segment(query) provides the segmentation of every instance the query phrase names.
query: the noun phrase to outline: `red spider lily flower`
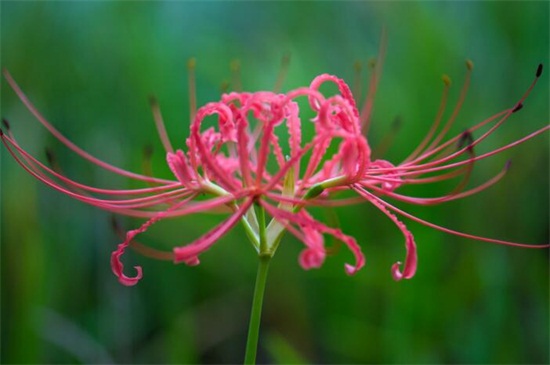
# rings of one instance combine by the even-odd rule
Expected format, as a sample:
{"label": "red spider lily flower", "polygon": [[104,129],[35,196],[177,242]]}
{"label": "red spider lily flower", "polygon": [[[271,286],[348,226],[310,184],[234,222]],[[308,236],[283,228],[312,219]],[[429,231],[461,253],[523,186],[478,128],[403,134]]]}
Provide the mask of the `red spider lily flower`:
{"label": "red spider lily flower", "polygon": [[[8,82],[25,105],[43,125],[61,142],[88,161],[112,172],[151,185],[140,189],[114,190],[91,187],[63,176],[58,169],[47,166],[25,151],[16,141],[9,129],[1,133],[2,142],[20,165],[34,177],[53,188],[74,198],[114,213],[149,219],[138,228],[128,232],[111,257],[112,270],[123,285],[135,285],[143,275],[139,265],[133,278],[124,274],[121,256],[130,244],[144,255],[190,265],[199,265],[199,257],[240,221],[259,255],[273,255],[284,232],[288,231],[304,243],[305,247],[299,257],[299,263],[304,269],[319,268],[328,254],[324,242],[324,235],[332,236],[346,245],[354,255],[354,263],[344,265],[346,273],[352,275],[364,266],[365,258],[354,238],[315,219],[306,209],[312,206],[334,206],[369,201],[391,220],[404,235],[406,252],[404,263],[397,262],[391,267],[394,280],[408,279],[414,276],[417,266],[416,246],[413,236],[396,214],[448,233],[477,240],[522,247],[546,247],[550,245],[528,245],[470,235],[433,224],[405,212],[385,201],[383,197],[420,205],[433,205],[470,196],[487,188],[502,178],[507,171],[508,165],[492,179],[478,186],[464,190],[474,163],[524,142],[548,130],[546,126],[514,142],[478,156],[473,152],[475,147],[520,109],[542,72],[542,64],[537,70],[535,80],[515,105],[480,122],[461,134],[448,138],[447,134],[461,107],[467,90],[472,64],[468,62],[467,78],[459,100],[450,118],[437,134],[445,107],[450,80],[444,76],[444,97],[434,124],[416,150],[399,165],[373,158],[366,135],[381,65],[379,61],[375,66],[364,107],[359,110],[351,90],[344,81],[334,76],[325,74],[316,77],[309,86],[283,93],[273,92],[232,92],[223,94],[220,101],[208,103],[195,111],[194,77],[191,71],[191,127],[185,150],[173,148],[166,132],[158,106],[152,101],[154,119],[167,156],[167,163],[174,176],[171,180],[126,171],[98,159],[76,146],[51,125],[30,102],[8,72],[3,72]],[[230,210],[230,216],[211,230],[191,243],[173,248],[173,252],[162,252],[137,243],[134,238],[157,221],[222,208]],[[440,182],[458,177],[463,179],[449,194],[440,197],[424,198],[403,195],[396,192],[402,185]],[[321,84],[335,83],[339,91],[336,95],[326,96],[319,91]],[[303,123],[312,123],[315,133],[306,140],[302,134]],[[337,198],[341,191],[353,191],[357,196],[353,198]],[[304,104],[313,118],[306,121],[299,107]],[[488,131],[474,139],[472,132],[489,125]],[[281,143],[278,136],[287,134],[289,138]],[[272,218],[265,224],[265,212]]]}

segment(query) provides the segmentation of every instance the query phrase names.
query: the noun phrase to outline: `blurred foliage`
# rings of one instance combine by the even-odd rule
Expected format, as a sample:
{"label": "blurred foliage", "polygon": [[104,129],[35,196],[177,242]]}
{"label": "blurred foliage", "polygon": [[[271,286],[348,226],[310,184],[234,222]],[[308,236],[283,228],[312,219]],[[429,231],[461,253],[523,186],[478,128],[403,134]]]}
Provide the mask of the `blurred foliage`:
{"label": "blurred foliage", "polygon": [[[246,90],[272,89],[283,54],[290,52],[292,59],[284,90],[308,84],[318,73],[333,73],[353,83],[353,63],[376,57],[382,27],[388,32],[388,49],[368,142],[376,147],[398,115],[403,124],[385,158],[397,162],[414,149],[428,129],[440,100],[443,72],[454,80],[450,98],[456,101],[465,71],[464,60],[471,57],[475,65],[470,93],[453,130],[457,132],[515,104],[533,78],[537,63],[549,61],[549,2],[155,2],[0,2],[1,7],[1,65],[8,69],[35,104],[57,128],[85,150],[116,165],[140,172],[143,147],[153,145],[155,174],[169,177],[160,142],[156,138],[147,99],[151,93],[158,97],[173,143],[182,148],[189,124],[185,60],[196,56],[199,104],[218,99],[222,82],[231,79],[229,63],[238,57],[242,65],[242,82]],[[343,231],[356,237],[367,256],[367,266],[354,277],[346,277],[342,265],[352,256],[342,248],[319,270],[304,272],[296,263],[301,244],[288,234],[273,261],[266,294],[259,362],[273,363],[549,363],[549,283],[547,250],[525,250],[469,241],[411,223],[419,249],[419,271],[411,281],[395,283],[390,276],[390,266],[405,256],[401,234],[375,208],[367,204],[335,210]],[[238,227],[205,254],[198,268],[159,262],[129,253],[125,262],[142,264],[146,276],[135,288],[122,287],[111,273],[108,259],[118,240],[110,225],[109,214],[75,201],[33,180],[1,149],[2,329],[1,363],[237,363],[242,361],[256,264],[255,255]],[[496,186],[472,198],[435,207],[405,207],[408,211],[435,223],[475,234],[530,243],[548,243],[548,135],[475,165],[473,182],[481,182],[497,173],[510,157],[515,163],[506,178]],[[35,121],[3,79],[2,84],[2,116],[8,119],[21,145],[44,161],[44,147],[51,147],[66,175],[95,186],[124,188],[130,183],[90,165],[64,148]],[[480,147],[479,152],[503,145],[549,123],[548,72],[521,111]],[[189,242],[220,221],[220,216],[203,215],[160,224],[144,235],[143,241],[165,248]],[[425,197],[446,191],[426,188],[414,192]],[[125,228],[138,227],[140,220],[119,219]]]}

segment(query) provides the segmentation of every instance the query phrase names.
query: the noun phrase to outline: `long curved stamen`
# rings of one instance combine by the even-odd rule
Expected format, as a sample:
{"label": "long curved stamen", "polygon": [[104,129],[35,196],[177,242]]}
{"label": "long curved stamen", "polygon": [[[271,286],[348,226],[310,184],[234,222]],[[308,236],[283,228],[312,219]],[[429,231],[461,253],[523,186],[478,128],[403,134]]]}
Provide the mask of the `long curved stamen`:
{"label": "long curved stamen", "polygon": [[534,244],[525,244],[502,240],[483,237],[457,231],[423,220],[392,205],[364,190],[360,190],[361,194],[369,197],[369,199],[373,199],[379,202],[384,206],[395,212],[412,220],[424,225],[449,234],[458,236],[478,241],[481,241],[509,246],[527,248],[549,248],[550,244],[542,244],[538,245]]}
{"label": "long curved stamen", "polygon": [[456,119],[461,108],[464,102],[467,92],[469,88],[473,67],[473,63],[469,60],[466,61],[467,70],[464,83],[461,91],[459,97],[458,101],[450,117],[447,121],[443,128],[440,132],[426,149],[424,153],[430,152],[433,148],[439,144],[439,143],[445,136]]}
{"label": "long curved stamen", "polygon": [[[2,135],[2,140],[10,153],[22,167],[35,177],[44,182],[49,181],[54,185],[53,180],[47,178],[41,171],[42,170],[46,173],[52,175],[56,178],[73,187],[91,192],[107,195],[128,195],[156,193],[172,189],[179,188],[181,185],[173,181],[169,184],[149,188],[145,188],[129,190],[114,190],[97,188],[82,184],[72,180],[47,167],[31,155],[29,154],[10,138],[5,135]],[[22,159],[14,152],[16,151],[21,154]],[[11,149],[15,147],[15,151]]]}
{"label": "long curved stamen", "polygon": [[[131,240],[129,246],[141,255],[154,259],[158,260],[167,261],[173,261],[173,252],[161,251],[147,246],[135,240]],[[117,235],[121,240],[125,240],[125,233],[119,224],[117,219],[113,216],[111,218],[111,222],[113,229]]]}
{"label": "long curved stamen", "polygon": [[197,112],[197,106],[196,87],[195,74],[196,62],[195,58],[190,58],[187,63],[188,73],[188,82],[189,104],[189,113],[190,121],[193,121]]}
{"label": "long curved stamen", "polygon": [[279,93],[281,90],[285,79],[288,72],[288,70],[290,63],[290,53],[286,53],[282,58],[281,60],[281,64],[280,68],[273,91],[275,93]]}
{"label": "long curved stamen", "polygon": [[[466,149],[462,149],[457,151],[453,148],[454,152],[450,154],[446,152],[446,149],[452,148],[459,141],[463,134],[458,134],[445,142],[434,148],[430,152],[426,152],[417,157],[414,160],[398,165],[403,168],[407,168],[410,166],[417,166],[421,164],[420,162],[428,160],[437,160],[442,158],[447,157],[451,159],[458,156],[466,151]],[[508,118],[508,110],[505,110],[494,115],[481,122],[474,126],[467,128],[471,133],[496,120],[499,118]]]}
{"label": "long curved stamen", "polygon": [[502,179],[510,168],[510,162],[508,162],[502,170],[496,175],[484,183],[473,188],[462,192],[453,192],[447,195],[435,198],[424,198],[407,196],[386,191],[374,185],[361,184],[363,187],[368,188],[375,192],[403,202],[419,205],[433,205],[464,198],[478,193],[492,186]]}
{"label": "long curved stamen", "polygon": [[157,213],[156,215],[144,223],[139,228],[127,232],[124,241],[118,245],[116,250],[111,254],[111,265],[113,273],[118,277],[120,283],[127,286],[134,286],[142,277],[142,268],[139,266],[134,266],[137,274],[133,277],[128,277],[123,273],[124,266],[121,261],[121,257],[124,253],[126,248],[128,247],[135,236],[146,231],[150,226],[165,218],[168,211],[181,207],[189,201],[185,200],[171,207],[166,211]]}
{"label": "long curved stamen", "polygon": [[377,91],[377,86],[380,80],[387,46],[387,36],[385,28],[381,32],[380,46],[377,59],[371,69],[371,77],[367,94],[362,108],[360,114],[361,128],[363,135],[367,135],[369,130],[376,91]]}
{"label": "long curved stamen", "polygon": [[400,176],[407,176],[421,174],[449,169],[457,167],[487,158],[508,149],[512,148],[537,136],[550,129],[550,125],[548,125],[522,138],[489,152],[477,156],[471,159],[439,166],[437,166],[449,159],[446,158],[443,160],[428,164],[408,167],[406,173],[405,170],[396,173]]}
{"label": "long curved stamen", "polygon": [[372,151],[372,159],[375,160],[380,157],[385,155],[392,144],[402,125],[402,120],[401,116],[396,116],[393,121],[391,125],[390,130],[382,137],[380,142]]}
{"label": "long curved stamen", "polygon": [[445,110],[448,98],[448,94],[450,87],[451,83],[451,79],[447,75],[443,75],[442,79],[444,84],[443,94],[441,100],[440,104],[434,121],[428,132],[422,141],[417,147],[401,164],[404,164],[416,158],[418,155],[424,148],[431,139],[435,133],[441,121],[443,114]]}
{"label": "long curved stamen", "polygon": [[387,216],[399,229],[403,234],[405,238],[405,244],[407,253],[405,263],[402,270],[400,270],[401,262],[396,262],[392,267],[392,273],[394,280],[398,281],[404,279],[409,279],[413,277],[416,271],[417,265],[417,251],[413,236],[403,223],[397,219],[395,215],[390,212],[381,204],[376,199],[372,199],[367,195],[362,195],[362,190],[354,186],[351,188],[364,197],[371,203]]}
{"label": "long curved stamen", "polygon": [[[542,64],[539,64],[534,79],[529,86],[522,96],[514,106],[514,107],[504,111],[473,127],[469,128],[470,131],[474,131],[482,125],[486,124],[489,120],[493,120],[498,117],[503,116],[500,120],[481,136],[474,141],[471,145],[472,147],[478,144],[494,132],[501,125],[513,114],[521,109],[525,100],[529,95],[538,81],[542,73]],[[432,155],[434,151],[428,151],[429,147],[423,154],[413,161],[409,162],[409,164],[417,164],[419,159],[425,159],[428,155]],[[447,157],[447,161],[453,158],[465,150],[461,150]],[[461,137],[459,135],[451,140],[456,140]],[[443,148],[441,146],[437,148]]]}
{"label": "long curved stamen", "polygon": [[241,92],[243,88],[242,88],[241,67],[240,60],[236,59],[234,59],[230,64],[230,68],[232,79],[232,89],[238,92]]}
{"label": "long curved stamen", "polygon": [[354,96],[355,100],[361,100],[362,96],[361,94],[362,92],[361,83],[362,85],[361,76],[362,66],[362,62],[358,59],[354,64],[354,74],[352,92]]}
{"label": "long curved stamen", "polygon": [[[475,153],[473,148],[473,144],[474,140],[470,131],[466,130],[461,136],[458,142],[458,150],[464,150],[469,154],[468,161],[469,163],[459,169],[460,174],[463,176],[461,180],[454,189],[448,196],[451,196],[456,194],[463,190],[467,184],[471,176],[475,161]],[[468,146],[464,147],[465,142],[468,142]],[[417,175],[411,175],[413,178]],[[449,155],[444,155],[445,158]],[[442,157],[440,160],[444,159]]]}
{"label": "long curved stamen", "polygon": [[166,131],[165,126],[158,102],[154,96],[150,96],[149,101],[156,127],[161,141],[164,147],[166,152],[174,153],[174,150],[172,146]]}
{"label": "long curved stamen", "polygon": [[166,180],[157,178],[152,178],[124,170],[101,160],[93,156],[80,148],[66,138],[43,117],[22,91],[7,70],[4,69],[3,72],[6,79],[19,98],[27,108],[44,127],[62,143],[74,152],[89,161],[105,169],[123,176],[130,178],[147,182],[162,183],[171,182]]}

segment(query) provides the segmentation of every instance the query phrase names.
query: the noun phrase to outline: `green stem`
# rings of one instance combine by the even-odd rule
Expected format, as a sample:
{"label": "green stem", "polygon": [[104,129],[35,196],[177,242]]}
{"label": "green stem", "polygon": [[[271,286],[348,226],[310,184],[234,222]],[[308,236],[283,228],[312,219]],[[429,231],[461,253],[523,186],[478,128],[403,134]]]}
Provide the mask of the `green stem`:
{"label": "green stem", "polygon": [[269,265],[270,257],[269,255],[259,255],[259,263],[255,286],[251,313],[245,357],[244,364],[255,364],[258,343],[262,306],[265,287]]}

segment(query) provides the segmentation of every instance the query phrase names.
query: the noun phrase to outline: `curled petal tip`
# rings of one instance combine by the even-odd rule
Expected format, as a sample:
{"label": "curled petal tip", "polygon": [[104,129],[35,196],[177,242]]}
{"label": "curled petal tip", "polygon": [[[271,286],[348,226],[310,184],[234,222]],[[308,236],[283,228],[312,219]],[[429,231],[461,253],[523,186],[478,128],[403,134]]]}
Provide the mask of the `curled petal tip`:
{"label": "curled petal tip", "polygon": [[200,261],[197,256],[190,258],[186,260],[184,260],[184,263],[189,266],[196,266],[200,264]]}
{"label": "curled petal tip", "polygon": [[300,265],[303,269],[308,270],[315,268],[320,268],[324,262],[326,256],[324,251],[311,249],[306,249],[301,252],[299,257],[299,261]]}
{"label": "curled petal tip", "polygon": [[135,266],[136,274],[134,277],[130,277],[126,276],[123,272],[124,266],[121,261],[120,257],[124,252],[125,248],[129,245],[125,242],[118,245],[117,249],[112,253],[111,258],[111,267],[113,272],[118,279],[120,283],[126,286],[132,286],[136,284],[142,277],[142,268],[139,266]]}
{"label": "curled petal tip", "polygon": [[200,261],[197,255],[193,255],[188,252],[189,246],[186,246],[182,247],[177,247],[173,249],[174,255],[174,263],[184,263],[189,266],[196,266],[200,264]]}
{"label": "curled petal tip", "polygon": [[136,275],[134,277],[130,277],[126,276],[123,272],[124,267],[120,259],[122,252],[118,251],[113,252],[111,259],[111,264],[112,270],[115,275],[118,279],[120,283],[126,286],[132,286],[137,284],[142,277],[142,270],[141,266],[133,266],[136,271]]}
{"label": "curled petal tip", "polygon": [[345,270],[347,275],[353,275],[360,269],[355,266],[349,264],[345,264]]}
{"label": "curled petal tip", "polygon": [[400,266],[402,265],[402,262],[397,261],[393,266],[392,264],[392,274],[393,278],[395,281],[399,281],[403,279],[403,274],[400,270]]}
{"label": "curled petal tip", "polygon": [[412,267],[408,267],[406,266],[403,272],[400,269],[402,262],[399,261],[392,265],[392,276],[395,281],[400,281],[403,279],[410,279],[415,275],[416,269],[416,265],[412,265]]}
{"label": "curled petal tip", "polygon": [[136,276],[134,277],[128,277],[121,273],[118,277],[120,283],[126,286],[135,286],[142,277],[142,270],[141,266],[133,266],[136,271]]}

